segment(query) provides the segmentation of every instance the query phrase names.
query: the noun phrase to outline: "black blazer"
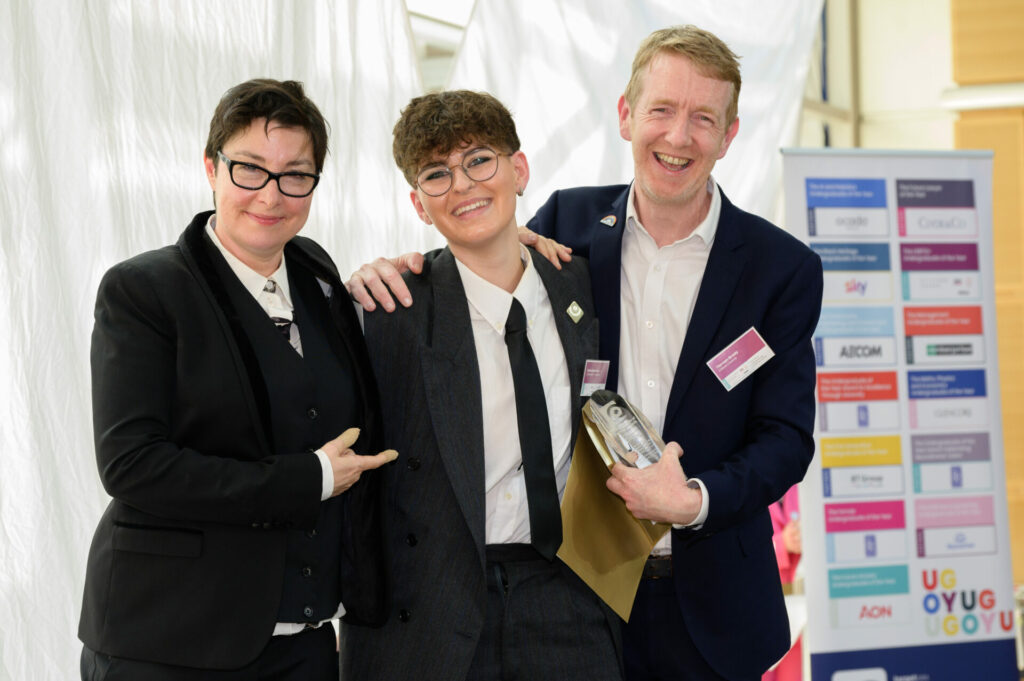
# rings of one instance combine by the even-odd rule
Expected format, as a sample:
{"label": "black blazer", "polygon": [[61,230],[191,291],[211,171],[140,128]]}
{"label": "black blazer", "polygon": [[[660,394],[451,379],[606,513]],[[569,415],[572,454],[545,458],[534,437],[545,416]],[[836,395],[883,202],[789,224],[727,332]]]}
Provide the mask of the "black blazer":
{"label": "black blazer", "polygon": [[[383,629],[345,626],[342,636],[342,678],[368,681],[465,679],[483,628],[486,599],[484,438],[480,374],[467,299],[453,255],[447,248],[428,254],[422,274],[404,276],[416,304],[387,313],[376,311],[365,315],[366,338],[386,415],[386,446],[398,449],[399,459],[387,468],[387,540],[390,550],[390,581],[394,585],[391,617]],[[584,400],[580,395],[585,360],[596,358],[598,327],[591,300],[585,260],[579,258],[559,271],[532,250],[533,262],[549,296],[570,377],[570,403],[564,406],[576,433]],[[565,310],[575,301],[582,308],[583,316],[575,324]]]}
{"label": "black blazer", "polygon": [[[271,442],[269,398],[256,356],[214,268],[214,259],[222,257],[204,233],[210,213],[197,214],[176,244],[136,256],[111,268],[102,279],[97,298],[91,355],[96,456],[102,483],[113,498],[100,520],[89,554],[79,636],[93,650],[130,659],[210,669],[235,669],[253,660],[268,642],[278,613],[288,529],[312,529],[320,509],[321,467],[312,453],[274,453]],[[378,474],[369,472],[344,495],[346,516],[341,591],[348,618],[381,625],[385,614]],[[381,441],[379,403],[358,321],[329,255],[311,240],[297,236],[284,247],[289,267],[304,268],[334,289],[329,304],[335,330],[349,355],[361,397],[363,430],[356,447],[363,453],[377,452]]]}
{"label": "black blazer", "polygon": [[[675,590],[688,632],[705,660],[726,679],[757,677],[789,649],[787,617],[771,539],[773,531],[767,507],[803,478],[813,453],[815,363],[810,339],[820,314],[823,283],[821,261],[806,245],[764,220],[737,208],[721,193],[721,215],[667,402],[663,434],[665,441],[677,441],[685,451],[681,462],[688,476],[699,477],[707,487],[710,501],[707,519],[701,530],[672,530]],[[621,306],[621,248],[629,185],[579,188],[555,192],[529,223],[531,229],[572,247],[574,253],[589,257],[595,307],[601,320],[600,356],[611,361],[608,388],[617,389]],[[705,363],[752,326],[758,330],[776,355],[731,391],[726,391]]]}

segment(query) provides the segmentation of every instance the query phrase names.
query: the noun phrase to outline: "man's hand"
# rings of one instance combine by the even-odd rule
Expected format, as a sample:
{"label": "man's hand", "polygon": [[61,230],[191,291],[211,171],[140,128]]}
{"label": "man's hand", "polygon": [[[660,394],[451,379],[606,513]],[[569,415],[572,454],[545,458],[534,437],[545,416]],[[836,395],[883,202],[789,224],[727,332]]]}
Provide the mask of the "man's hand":
{"label": "man's hand", "polygon": [[572,254],[572,249],[546,237],[542,237],[524,226],[519,226],[518,229],[520,242],[527,246],[531,246],[552,263],[557,269],[561,269],[561,261],[567,262],[571,261]]}
{"label": "man's hand", "polygon": [[338,437],[324,444],[321,448],[326,454],[332,466],[334,481],[332,497],[336,496],[350,488],[360,478],[362,471],[374,469],[397,458],[398,454],[394,449],[385,450],[375,455],[360,456],[351,450],[361,431],[357,428],[349,428]]}
{"label": "man's hand", "polygon": [[628,509],[636,518],[685,525],[691,522],[696,518],[701,506],[701,495],[699,489],[690,488],[679,460],[684,452],[676,442],[669,442],[659,461],[643,469],[637,469],[621,464],[613,464],[607,484],[608,489],[622,498]]}
{"label": "man's hand", "polygon": [[365,264],[356,271],[345,284],[350,296],[360,304],[367,311],[374,311],[378,302],[388,312],[394,311],[396,298],[406,307],[412,306],[412,298],[401,276],[404,271],[411,271],[418,274],[422,271],[424,259],[422,253],[410,252],[392,259],[378,258],[371,263]]}

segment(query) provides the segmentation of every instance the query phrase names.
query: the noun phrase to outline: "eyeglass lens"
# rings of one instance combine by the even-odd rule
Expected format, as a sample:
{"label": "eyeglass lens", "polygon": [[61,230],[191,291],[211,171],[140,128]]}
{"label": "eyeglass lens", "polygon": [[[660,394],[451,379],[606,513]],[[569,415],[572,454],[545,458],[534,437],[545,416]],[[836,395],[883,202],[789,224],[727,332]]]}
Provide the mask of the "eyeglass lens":
{"label": "eyeglass lens", "polygon": [[[261,167],[246,164],[236,163],[231,166],[231,176],[236,185],[242,188],[255,190],[263,187],[269,181],[270,173]],[[315,178],[309,175],[289,174],[282,174],[277,178],[280,191],[284,194],[295,196],[304,196],[310,193],[315,185]]]}
{"label": "eyeglass lens", "polygon": [[249,190],[258,190],[263,188],[272,177],[276,177],[278,187],[282,194],[294,197],[303,197],[311,193],[317,184],[317,176],[303,173],[291,173],[273,174],[269,171],[257,165],[230,160],[221,155],[228,166],[230,176],[233,183],[238,187]]}
{"label": "eyeglass lens", "polygon": [[[487,147],[468,152],[463,158],[460,164],[467,176],[474,182],[481,182],[491,179],[496,173],[498,165],[497,153]],[[439,196],[445,193],[451,188],[453,181],[453,169],[438,165],[426,168],[417,176],[417,185],[427,194],[433,196]]]}

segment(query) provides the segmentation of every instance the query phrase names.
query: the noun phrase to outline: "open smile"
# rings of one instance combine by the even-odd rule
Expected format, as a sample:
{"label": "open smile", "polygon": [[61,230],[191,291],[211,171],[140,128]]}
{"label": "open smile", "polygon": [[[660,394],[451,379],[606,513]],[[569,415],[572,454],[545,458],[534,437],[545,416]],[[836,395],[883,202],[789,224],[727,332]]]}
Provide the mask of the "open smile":
{"label": "open smile", "polygon": [[660,165],[668,170],[675,172],[683,170],[689,166],[693,162],[692,159],[686,159],[684,158],[671,156],[660,152],[654,152],[654,156]]}
{"label": "open smile", "polygon": [[475,210],[483,208],[490,205],[491,201],[487,199],[480,199],[465,204],[461,204],[452,211],[452,215],[456,217],[460,217]]}

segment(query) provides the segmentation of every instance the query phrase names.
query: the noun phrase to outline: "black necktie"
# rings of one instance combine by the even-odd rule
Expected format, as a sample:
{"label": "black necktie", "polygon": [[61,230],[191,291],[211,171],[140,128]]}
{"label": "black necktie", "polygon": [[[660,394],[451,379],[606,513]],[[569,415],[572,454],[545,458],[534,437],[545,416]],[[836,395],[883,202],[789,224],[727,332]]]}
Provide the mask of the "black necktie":
{"label": "black necktie", "polygon": [[549,560],[553,559],[562,542],[562,527],[553,464],[550,432],[543,386],[537,363],[527,337],[526,314],[520,302],[514,297],[504,331],[513,377],[519,434],[528,502],[532,544],[539,553]]}

